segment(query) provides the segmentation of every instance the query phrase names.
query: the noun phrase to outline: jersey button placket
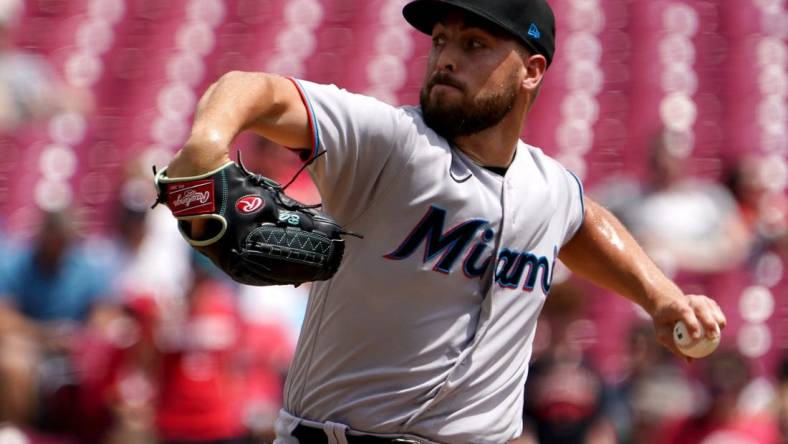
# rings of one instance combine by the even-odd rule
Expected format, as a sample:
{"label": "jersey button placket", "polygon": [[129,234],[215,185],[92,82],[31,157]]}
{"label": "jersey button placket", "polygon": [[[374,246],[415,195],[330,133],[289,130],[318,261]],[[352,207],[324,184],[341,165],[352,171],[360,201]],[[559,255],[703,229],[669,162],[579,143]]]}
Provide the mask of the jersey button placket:
{"label": "jersey button placket", "polygon": [[515,192],[513,184],[511,180],[504,179],[503,193],[502,202],[502,215],[504,219],[509,221],[508,225],[515,229],[516,225],[516,220],[517,216],[515,211],[507,211],[511,208],[515,207],[514,202],[514,192]]}

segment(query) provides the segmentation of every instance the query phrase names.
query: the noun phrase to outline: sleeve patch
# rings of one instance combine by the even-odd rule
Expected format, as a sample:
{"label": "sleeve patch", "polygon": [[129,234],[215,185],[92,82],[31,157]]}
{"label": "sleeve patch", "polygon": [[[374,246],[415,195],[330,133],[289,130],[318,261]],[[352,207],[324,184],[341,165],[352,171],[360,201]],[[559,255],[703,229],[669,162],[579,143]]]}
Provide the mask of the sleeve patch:
{"label": "sleeve patch", "polygon": [[582,183],[578,177],[571,171],[567,169],[566,171],[574,178],[577,184],[579,193],[580,205],[580,210],[581,212],[580,217],[580,221],[577,227],[569,238],[570,240],[577,232],[582,226],[584,222],[585,215],[584,198],[584,191]]}

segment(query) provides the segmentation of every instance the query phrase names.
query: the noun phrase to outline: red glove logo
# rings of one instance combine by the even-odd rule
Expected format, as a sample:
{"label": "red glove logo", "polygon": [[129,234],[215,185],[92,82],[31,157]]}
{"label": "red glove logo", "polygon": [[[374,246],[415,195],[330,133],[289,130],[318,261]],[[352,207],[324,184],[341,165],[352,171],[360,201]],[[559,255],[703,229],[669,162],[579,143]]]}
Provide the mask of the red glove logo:
{"label": "red glove logo", "polygon": [[171,184],[167,188],[167,204],[175,216],[179,217],[192,215],[207,214],[215,211],[213,180],[198,180]]}
{"label": "red glove logo", "polygon": [[241,213],[247,214],[252,213],[258,210],[263,207],[265,202],[262,197],[255,195],[249,195],[239,198],[236,202],[236,206],[237,210]]}

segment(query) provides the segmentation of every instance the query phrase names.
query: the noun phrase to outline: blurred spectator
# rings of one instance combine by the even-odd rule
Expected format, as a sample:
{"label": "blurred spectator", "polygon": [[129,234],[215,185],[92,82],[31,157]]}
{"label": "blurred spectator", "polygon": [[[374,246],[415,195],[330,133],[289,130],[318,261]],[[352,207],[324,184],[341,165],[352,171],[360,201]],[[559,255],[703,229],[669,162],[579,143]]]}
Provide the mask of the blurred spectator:
{"label": "blurred spectator", "polygon": [[609,444],[617,442],[613,426],[604,409],[604,385],[600,374],[591,368],[586,362],[574,360],[569,356],[548,356],[534,363],[531,367],[529,376],[531,383],[526,396],[526,419],[525,430],[540,443],[569,444]]}
{"label": "blurred spectator", "polygon": [[788,234],[788,198],[780,186],[780,181],[770,176],[769,170],[773,168],[769,158],[755,155],[748,155],[729,163],[725,177],[725,183],[735,198],[746,227],[753,241],[750,259],[755,260],[764,252],[770,250],[779,250],[779,245]]}
{"label": "blurred spectator", "polygon": [[611,444],[617,442],[614,428],[607,407],[607,387],[600,373],[593,368],[585,354],[585,344],[577,339],[572,331],[584,311],[584,296],[579,288],[570,283],[562,283],[553,287],[542,312],[540,327],[543,331],[549,330],[549,347],[535,357],[529,371],[529,383],[526,387],[524,410],[524,434],[510,444],[542,443],[559,444]]}
{"label": "blurred spectator", "polygon": [[[110,238],[92,238],[91,243],[97,250],[102,252],[101,261],[111,265],[114,271],[111,283],[111,292],[125,308],[123,314],[113,323],[110,343],[93,341],[84,344],[81,361],[89,363],[89,367],[100,370],[87,373],[82,384],[82,408],[96,418],[104,420],[93,425],[95,430],[85,442],[95,442],[96,438],[106,436],[105,443],[150,442],[154,440],[151,430],[152,420],[144,416],[149,414],[150,389],[145,393],[136,385],[144,381],[136,367],[137,361],[135,354],[142,339],[142,331],[134,316],[128,309],[128,305],[143,299],[153,304],[171,288],[157,281],[156,277],[166,270],[153,270],[158,264],[147,259],[143,254],[143,247],[150,242],[150,204],[155,198],[149,182],[131,178],[121,188],[119,205],[114,209],[115,215],[113,222],[114,232]],[[158,254],[164,259],[172,260],[169,271],[173,279],[179,277],[177,263],[172,258],[177,256],[178,249],[167,249]],[[121,403],[117,400],[127,395],[131,390],[133,401]]]}
{"label": "blurred spectator", "polygon": [[184,296],[190,281],[192,271],[190,261],[191,250],[178,231],[176,222],[167,208],[161,204],[152,210],[151,205],[155,200],[155,190],[151,185],[152,177],[148,168],[142,169],[139,164],[135,163],[129,175],[120,188],[120,202],[115,210],[115,220],[113,225],[117,230],[110,247],[106,249],[113,257],[106,259],[117,263],[122,271],[115,280],[115,291],[127,299],[139,294],[154,297],[157,301],[167,299],[178,299]]}
{"label": "blurred spectator", "polygon": [[783,356],[778,373],[777,390],[776,397],[777,405],[778,423],[780,428],[781,438],[780,443],[788,443],[788,354]]}
{"label": "blurred spectator", "polygon": [[[245,377],[243,406],[244,424],[251,433],[256,442],[271,443],[275,438],[274,423],[282,406],[284,380],[292,358],[295,346],[294,341],[285,319],[249,319],[244,312],[243,337],[241,343],[241,359]],[[275,294],[265,296],[289,296]],[[278,313],[272,313],[275,317]]]}
{"label": "blurred spectator", "polygon": [[9,236],[5,225],[5,221],[2,215],[0,215],[0,250],[4,253],[0,255],[0,273],[4,270],[11,258],[17,255],[18,247],[17,241]]}
{"label": "blurred spectator", "polygon": [[633,233],[651,256],[667,271],[676,270],[703,273],[726,271],[740,263],[745,257],[749,248],[749,238],[734,199],[725,187],[717,183],[690,177],[688,170],[688,154],[676,148],[675,135],[666,130],[656,139],[649,158],[650,176],[646,185],[641,187],[634,183],[622,187],[620,183],[602,193],[601,199],[614,210]]}
{"label": "blurred spectator", "polygon": [[154,307],[136,302],[133,306],[144,330],[150,331],[151,335],[142,335],[150,340],[146,345],[149,351],[146,362],[140,362],[146,369],[155,391],[154,399],[155,425],[159,439],[166,443],[242,443],[247,441],[243,420],[243,370],[239,364],[239,346],[243,333],[236,307],[234,289],[207,258],[194,253],[193,282],[181,306],[160,307],[144,310],[139,307]]}
{"label": "blurred spectator", "polygon": [[656,442],[667,444],[716,444],[720,443],[753,444],[779,444],[779,435],[776,421],[767,413],[750,413],[743,409],[740,402],[740,395],[750,380],[749,363],[744,356],[733,350],[719,350],[698,363],[703,367],[700,381],[704,386],[708,398],[701,409],[695,414],[667,424]]}
{"label": "blurred spectator", "polygon": [[180,301],[191,279],[189,260],[190,249],[178,233],[170,213],[166,208],[149,209],[156,196],[149,175],[141,172],[138,162],[130,162],[127,166],[128,175],[120,187],[112,225],[114,231],[110,237],[92,237],[89,244],[100,253],[99,260],[110,265],[114,272],[111,281],[111,292],[124,306],[123,314],[113,322],[109,341],[88,341],[83,344],[79,359],[94,371],[87,372],[82,382],[81,408],[98,420],[91,435],[85,438],[85,442],[96,442],[97,437],[106,435],[104,443],[154,442],[152,405],[153,387],[138,363],[150,361],[149,351],[142,346],[152,343],[151,332],[138,322],[142,313],[148,320],[160,305],[166,310],[173,305],[172,301]]}
{"label": "blurred spectator", "polygon": [[71,213],[65,212],[45,213],[32,245],[9,257],[0,275],[0,419],[19,425],[34,425],[69,428],[64,415],[58,408],[66,406],[67,402],[59,398],[61,389],[79,386],[81,380],[80,365],[75,359],[88,338],[105,336],[120,313],[114,300],[109,298],[111,278],[115,270],[97,260],[98,254],[76,239],[75,222]]}
{"label": "blurred spectator", "polygon": [[684,371],[678,367],[676,358],[657,342],[652,325],[648,323],[634,323],[630,330],[627,354],[625,358],[626,372],[615,388],[611,407],[613,420],[621,443],[644,444],[650,443],[661,444],[653,439],[665,421],[688,415],[694,412],[694,406],[698,397],[697,392],[686,376]]}
{"label": "blurred spectator", "polygon": [[[239,290],[207,260],[193,252],[183,240],[168,209],[160,205],[152,211],[148,208],[154,199],[149,178],[133,171],[121,189],[122,203],[116,225],[120,233],[112,244],[112,261],[123,264],[117,287],[138,327],[125,367],[117,375],[114,408],[118,421],[111,434],[110,443],[153,442],[157,436],[166,442],[240,442],[248,435],[257,442],[271,442],[273,438],[273,422],[281,406],[283,380],[292,356],[295,334],[290,331],[289,324],[293,300],[282,293],[303,292],[292,287],[245,287]],[[248,296],[241,299],[239,291]]]}
{"label": "blurred spectator", "polygon": [[2,0],[0,4],[0,134],[11,133],[25,123],[45,118],[62,109],[83,110],[90,107],[90,95],[83,91],[68,87],[60,83],[53,68],[46,59],[37,55],[14,48],[11,37],[19,22],[24,5],[21,0]]}

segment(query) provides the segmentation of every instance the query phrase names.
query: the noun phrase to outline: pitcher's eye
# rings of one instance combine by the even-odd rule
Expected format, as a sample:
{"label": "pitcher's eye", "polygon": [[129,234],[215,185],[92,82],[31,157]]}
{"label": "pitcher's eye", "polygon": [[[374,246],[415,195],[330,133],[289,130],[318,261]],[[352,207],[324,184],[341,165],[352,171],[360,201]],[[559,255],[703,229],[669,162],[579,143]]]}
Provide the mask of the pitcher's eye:
{"label": "pitcher's eye", "polygon": [[478,39],[469,39],[467,43],[467,47],[471,49],[480,49],[485,47],[484,43],[480,40]]}

